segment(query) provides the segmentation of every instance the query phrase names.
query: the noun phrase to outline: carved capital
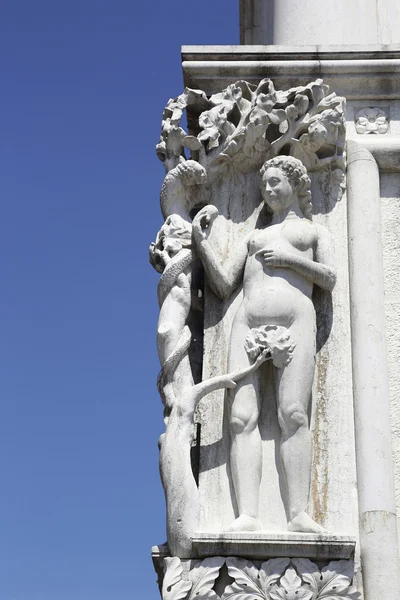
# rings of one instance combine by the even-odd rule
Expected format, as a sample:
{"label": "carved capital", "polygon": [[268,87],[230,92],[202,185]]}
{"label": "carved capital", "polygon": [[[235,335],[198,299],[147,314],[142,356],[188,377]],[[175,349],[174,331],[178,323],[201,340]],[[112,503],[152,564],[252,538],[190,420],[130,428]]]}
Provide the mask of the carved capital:
{"label": "carved capital", "polygon": [[[321,569],[307,558],[275,558],[256,564],[241,558],[227,558],[215,557],[199,562],[185,573],[180,558],[165,558],[165,572],[162,593],[162,600],[307,600],[340,599],[359,600],[361,595],[352,584],[354,573],[354,562],[347,560],[332,561]],[[222,595],[218,595],[214,588],[225,561],[229,576],[233,582],[225,586]]]}

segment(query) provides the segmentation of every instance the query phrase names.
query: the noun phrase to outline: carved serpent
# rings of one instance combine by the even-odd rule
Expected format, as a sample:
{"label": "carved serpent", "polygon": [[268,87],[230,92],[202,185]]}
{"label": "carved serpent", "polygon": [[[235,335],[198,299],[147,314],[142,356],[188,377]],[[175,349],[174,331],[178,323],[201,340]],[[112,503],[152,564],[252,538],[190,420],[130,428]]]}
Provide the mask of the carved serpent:
{"label": "carved serpent", "polygon": [[[177,343],[163,364],[157,380],[158,389],[166,410],[166,416],[168,416],[176,400],[172,384],[175,371],[188,350],[191,342],[191,333],[189,327],[185,324]],[[160,308],[176,283],[178,276],[185,271],[194,259],[194,254],[190,248],[183,248],[171,260],[167,265],[159,281],[157,293]]]}

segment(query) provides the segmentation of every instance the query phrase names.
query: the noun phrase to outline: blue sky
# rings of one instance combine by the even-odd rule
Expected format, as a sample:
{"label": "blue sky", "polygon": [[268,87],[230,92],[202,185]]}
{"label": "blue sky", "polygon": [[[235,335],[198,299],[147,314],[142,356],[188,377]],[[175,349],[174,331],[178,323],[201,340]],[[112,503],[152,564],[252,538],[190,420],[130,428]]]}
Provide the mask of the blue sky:
{"label": "blue sky", "polygon": [[1,317],[0,356],[0,600],[155,600],[159,598],[150,557],[150,546],[165,541],[164,502],[158,475],[157,437],[163,430],[162,411],[155,384],[159,367],[155,347],[157,273],[148,265],[148,247],[161,224],[158,199],[164,171],[155,154],[162,110],[168,98],[182,92],[180,44],[235,44],[239,42],[239,0],[152,2],[125,0],[1,0],[0,5],[0,71],[1,75],[0,178],[2,217],[0,221]]}

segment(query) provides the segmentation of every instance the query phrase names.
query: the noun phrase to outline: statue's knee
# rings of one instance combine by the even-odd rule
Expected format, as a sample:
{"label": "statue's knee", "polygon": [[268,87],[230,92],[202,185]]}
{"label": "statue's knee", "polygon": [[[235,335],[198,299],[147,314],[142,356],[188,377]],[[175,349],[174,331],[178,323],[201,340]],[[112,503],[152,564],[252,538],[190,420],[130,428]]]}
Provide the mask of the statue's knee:
{"label": "statue's knee", "polygon": [[257,419],[252,416],[248,417],[243,415],[239,416],[240,415],[231,415],[230,422],[230,426],[232,434],[239,434],[245,432],[243,431],[249,432],[254,430],[257,425]]}
{"label": "statue's knee", "polygon": [[230,426],[231,432],[235,434],[239,434],[243,432],[245,430],[246,426],[246,422],[242,419],[238,417],[231,417],[230,422]]}
{"label": "statue's knee", "polygon": [[162,324],[164,325],[159,326],[157,333],[158,334],[158,338],[163,341],[167,341],[170,337],[173,331],[174,331],[174,327],[173,324],[169,323]]}
{"label": "statue's knee", "polygon": [[285,410],[280,410],[278,414],[279,423],[282,430],[287,433],[292,434],[296,432],[299,428],[308,426],[308,417],[306,413],[303,408],[299,406],[294,405]]}

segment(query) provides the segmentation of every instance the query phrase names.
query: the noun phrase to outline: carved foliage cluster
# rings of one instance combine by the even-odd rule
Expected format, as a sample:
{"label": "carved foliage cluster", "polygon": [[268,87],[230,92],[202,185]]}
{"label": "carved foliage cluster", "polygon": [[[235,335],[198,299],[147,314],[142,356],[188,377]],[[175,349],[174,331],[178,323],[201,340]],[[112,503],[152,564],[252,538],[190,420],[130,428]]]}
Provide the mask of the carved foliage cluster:
{"label": "carved foliage cluster", "polygon": [[[235,171],[246,172],[260,167],[264,161],[282,152],[296,155],[309,170],[320,169],[333,162],[342,167],[345,134],[344,119],[345,99],[329,92],[329,88],[319,79],[305,86],[301,86],[278,92],[270,79],[264,79],[256,86],[243,81],[238,81],[209,98],[200,90],[185,89],[184,93],[168,102],[163,114],[160,142],[157,146],[157,153],[168,171],[186,160],[185,148],[191,152],[191,158],[199,162],[208,170],[221,171],[228,165],[234,166]],[[186,108],[190,113],[190,124],[193,135],[188,135],[181,125],[181,120]]]}
{"label": "carved foliage cluster", "polygon": [[250,358],[254,361],[265,349],[270,356],[275,367],[282,368],[288,364],[291,360],[293,351],[295,347],[291,340],[289,330],[285,327],[273,325],[268,325],[256,328],[250,330],[245,342],[245,349]]}
{"label": "carved foliage cluster", "polygon": [[253,563],[242,559],[227,559],[228,573],[234,579],[234,583],[226,588],[221,600],[337,600],[342,597],[354,600],[360,599],[360,595],[351,584],[354,571],[354,564],[350,561],[341,560],[330,563],[321,570],[308,559],[288,559],[284,558],[272,559],[263,563],[258,570]]}
{"label": "carved foliage cluster", "polygon": [[[308,559],[296,558],[277,558],[266,561],[258,568],[252,562],[239,558],[228,558],[214,557],[202,561],[189,572],[186,580],[182,576],[183,570],[179,558],[165,559],[165,574],[162,592],[162,600],[253,600],[337,600],[341,599],[360,600],[361,595],[352,584],[354,572],[354,562],[346,560],[334,561],[321,569]],[[225,562],[232,582],[225,589],[221,597],[213,589],[221,567]]]}

